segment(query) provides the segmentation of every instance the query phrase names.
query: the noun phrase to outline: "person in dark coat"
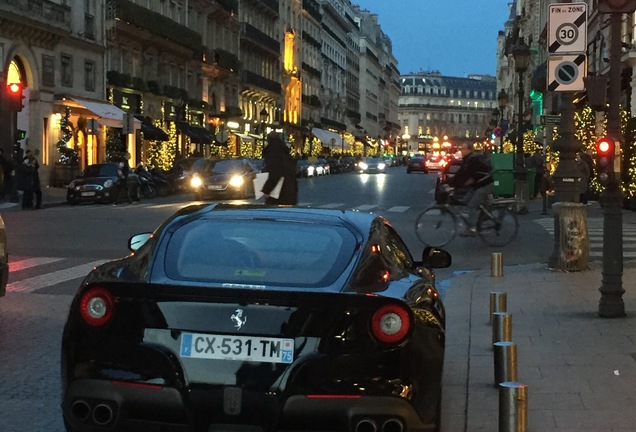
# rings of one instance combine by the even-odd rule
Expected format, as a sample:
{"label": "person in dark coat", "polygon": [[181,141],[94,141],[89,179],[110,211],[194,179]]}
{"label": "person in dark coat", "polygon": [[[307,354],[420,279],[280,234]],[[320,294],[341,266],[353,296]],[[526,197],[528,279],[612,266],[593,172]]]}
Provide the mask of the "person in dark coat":
{"label": "person in dark coat", "polygon": [[[264,168],[268,173],[268,177],[262,189],[263,194],[266,198],[266,204],[275,205],[297,205],[297,200],[298,188],[296,174],[296,163],[290,154],[289,150],[281,138],[279,133],[273,132],[268,135],[268,143],[263,152],[264,164]],[[281,178],[283,179],[282,187],[278,198],[271,197],[270,194],[276,186]]]}
{"label": "person in dark coat", "polygon": [[33,209],[34,181],[35,181],[36,171],[34,159],[36,159],[32,156],[28,156],[30,157],[25,158],[21,167],[21,184],[23,192],[22,199],[22,209]]}

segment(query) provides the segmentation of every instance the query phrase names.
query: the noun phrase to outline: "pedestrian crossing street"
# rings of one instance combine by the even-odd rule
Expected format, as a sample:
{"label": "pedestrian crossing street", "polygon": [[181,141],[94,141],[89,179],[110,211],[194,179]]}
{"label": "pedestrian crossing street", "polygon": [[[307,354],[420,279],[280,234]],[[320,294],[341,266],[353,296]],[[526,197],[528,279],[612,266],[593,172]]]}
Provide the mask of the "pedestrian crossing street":
{"label": "pedestrian crossing street", "polygon": [[[587,218],[588,230],[588,234],[590,245],[590,252],[589,256],[591,260],[600,261],[603,255],[603,218]],[[632,259],[636,258],[636,226],[629,224],[623,224],[623,259]],[[550,235],[554,236],[554,218],[541,218],[534,221],[545,229]]]}

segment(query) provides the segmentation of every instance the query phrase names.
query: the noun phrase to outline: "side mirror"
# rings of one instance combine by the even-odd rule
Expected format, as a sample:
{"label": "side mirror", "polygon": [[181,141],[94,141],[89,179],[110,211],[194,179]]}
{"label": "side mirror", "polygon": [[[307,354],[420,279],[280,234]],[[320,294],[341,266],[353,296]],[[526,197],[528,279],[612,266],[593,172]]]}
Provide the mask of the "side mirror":
{"label": "side mirror", "polygon": [[152,233],[140,233],[142,234],[137,234],[132,236],[128,241],[128,246],[129,250],[134,251],[132,252],[136,251],[143,246],[152,235]]}
{"label": "side mirror", "polygon": [[452,263],[452,259],[451,255],[447,251],[440,249],[432,247],[426,247],[422,254],[422,266],[429,268],[445,268],[449,267]]}

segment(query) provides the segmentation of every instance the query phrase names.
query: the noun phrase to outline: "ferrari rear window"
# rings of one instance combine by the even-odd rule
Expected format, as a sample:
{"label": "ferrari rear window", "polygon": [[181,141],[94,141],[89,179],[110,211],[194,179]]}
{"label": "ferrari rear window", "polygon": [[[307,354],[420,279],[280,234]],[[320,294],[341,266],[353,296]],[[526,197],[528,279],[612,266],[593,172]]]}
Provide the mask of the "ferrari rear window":
{"label": "ferrari rear window", "polygon": [[355,252],[357,243],[353,234],[343,226],[273,220],[233,219],[213,220],[200,219],[180,227],[172,236],[167,247],[165,267],[167,276],[173,280],[218,283],[311,287],[319,288],[332,284],[347,267]]}

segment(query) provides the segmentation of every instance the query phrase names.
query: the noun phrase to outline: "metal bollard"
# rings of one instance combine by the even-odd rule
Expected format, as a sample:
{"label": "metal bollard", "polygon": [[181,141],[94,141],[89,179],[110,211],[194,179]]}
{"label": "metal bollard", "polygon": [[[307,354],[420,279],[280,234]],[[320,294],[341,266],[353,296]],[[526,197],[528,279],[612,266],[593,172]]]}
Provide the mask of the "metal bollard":
{"label": "metal bollard", "polygon": [[501,382],[513,382],[517,380],[517,348],[515,343],[504,341],[494,342],[494,384],[496,388]]}
{"label": "metal bollard", "polygon": [[503,277],[503,257],[502,253],[498,252],[493,252],[491,255],[491,277]]}
{"label": "metal bollard", "polygon": [[512,341],[512,314],[505,312],[493,312],[492,343],[503,341]]}
{"label": "metal bollard", "polygon": [[489,315],[489,325],[492,325],[493,321],[493,313],[498,312],[507,312],[507,294],[504,292],[490,292]]}
{"label": "metal bollard", "polygon": [[499,432],[527,432],[527,424],[528,420],[527,411],[528,408],[527,403],[528,394],[527,393],[527,384],[523,384],[518,382],[504,382],[499,384]]}

